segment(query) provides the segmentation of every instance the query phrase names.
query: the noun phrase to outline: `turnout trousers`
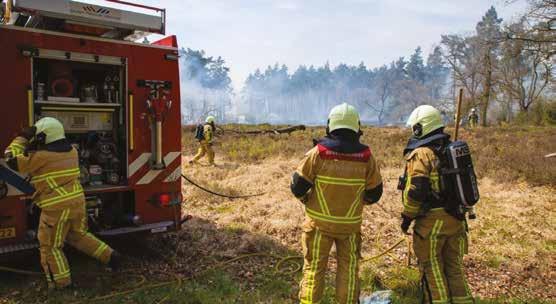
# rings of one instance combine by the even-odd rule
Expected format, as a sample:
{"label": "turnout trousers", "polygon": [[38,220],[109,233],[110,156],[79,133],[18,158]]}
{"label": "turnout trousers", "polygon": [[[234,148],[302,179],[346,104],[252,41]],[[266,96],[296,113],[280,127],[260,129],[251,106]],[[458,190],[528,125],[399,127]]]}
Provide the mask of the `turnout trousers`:
{"label": "turnout trousers", "polygon": [[42,210],[38,232],[41,262],[43,268],[50,288],[56,287],[61,288],[71,284],[71,275],[68,263],[62,249],[65,242],[88,255],[94,257],[106,265],[109,261],[113,250],[106,244],[99,240],[88,231],[85,202],[73,204],[69,208],[52,210]]}
{"label": "turnout trousers", "polygon": [[303,278],[300,284],[300,304],[307,304],[320,303],[323,297],[323,293],[325,285],[325,277],[327,269],[329,255],[332,245],[336,245],[337,259],[336,290],[336,301],[341,304],[349,304],[358,303],[359,299],[359,278],[358,274],[360,258],[361,236],[360,232],[349,234],[330,234],[315,228],[313,230],[303,233],[302,240],[304,259],[303,274]]}
{"label": "turnout trousers", "polygon": [[197,154],[194,157],[192,161],[195,162],[199,160],[206,155],[207,155],[208,161],[210,165],[213,165],[214,163],[215,154],[211,144],[206,142],[207,141],[201,141],[198,150]]}
{"label": "turnout trousers", "polygon": [[423,282],[424,302],[436,304],[460,304],[475,303],[467,283],[463,267],[463,257],[467,252],[468,244],[466,222],[458,220],[447,213],[441,208],[430,210],[424,217],[416,219],[413,238],[414,250],[418,260]]}

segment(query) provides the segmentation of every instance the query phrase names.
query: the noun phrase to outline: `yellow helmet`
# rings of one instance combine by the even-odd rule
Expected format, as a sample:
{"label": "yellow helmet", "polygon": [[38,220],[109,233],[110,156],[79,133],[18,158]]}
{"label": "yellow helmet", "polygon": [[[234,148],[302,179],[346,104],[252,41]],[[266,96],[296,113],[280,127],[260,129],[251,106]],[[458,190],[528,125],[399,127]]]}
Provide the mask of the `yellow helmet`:
{"label": "yellow helmet", "polygon": [[57,141],[61,139],[65,139],[65,134],[63,126],[61,122],[54,118],[50,117],[44,117],[35,123],[36,131],[36,138],[38,139],[44,136],[44,144],[48,144]]}
{"label": "yellow helmet", "polygon": [[413,110],[409,117],[407,121],[407,126],[412,128],[414,134],[417,138],[421,138],[440,128],[444,127],[440,111],[432,106],[428,105],[421,105]]}
{"label": "yellow helmet", "polygon": [[359,132],[360,128],[360,120],[358,111],[352,106],[346,103],[342,103],[342,104],[335,106],[330,112],[328,119],[328,124],[329,132],[339,129],[349,129],[355,132]]}
{"label": "yellow helmet", "polygon": [[205,121],[207,123],[211,123],[215,122],[215,117],[211,115],[207,117]]}

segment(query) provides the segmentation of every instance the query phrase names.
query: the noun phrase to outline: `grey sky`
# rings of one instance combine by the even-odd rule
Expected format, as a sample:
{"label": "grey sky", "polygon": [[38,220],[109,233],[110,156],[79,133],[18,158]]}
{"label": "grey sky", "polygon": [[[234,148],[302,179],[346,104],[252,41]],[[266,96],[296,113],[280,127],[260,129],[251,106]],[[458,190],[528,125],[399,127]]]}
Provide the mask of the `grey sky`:
{"label": "grey sky", "polygon": [[258,68],[262,69],[277,62],[287,64],[291,70],[301,64],[320,65],[328,61],[334,66],[339,63],[357,64],[362,61],[370,67],[375,67],[389,62],[401,56],[409,56],[419,44],[426,54],[440,39],[441,34],[470,32],[491,5],[496,7],[500,16],[506,20],[514,18],[525,6],[524,0],[512,5],[506,5],[504,0],[353,0],[336,1],[316,0],[299,1],[291,0],[225,0],[221,1],[203,0],[138,0],[139,3],[168,8],[167,33],[177,35],[180,46],[205,50],[209,56],[223,56],[231,70],[231,74],[235,88],[239,90],[248,74]]}

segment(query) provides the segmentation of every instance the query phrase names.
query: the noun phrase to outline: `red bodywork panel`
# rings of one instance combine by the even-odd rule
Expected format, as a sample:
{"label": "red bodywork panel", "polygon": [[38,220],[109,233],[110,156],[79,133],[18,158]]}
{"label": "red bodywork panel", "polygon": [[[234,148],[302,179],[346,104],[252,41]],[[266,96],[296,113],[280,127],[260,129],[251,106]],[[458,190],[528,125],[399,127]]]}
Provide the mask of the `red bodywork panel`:
{"label": "red bodywork panel", "polygon": [[[137,80],[158,80],[169,81],[173,84],[168,96],[172,101],[172,107],[165,116],[162,133],[162,156],[172,160],[161,172],[151,172],[148,161],[137,168],[127,181],[126,191],[134,191],[136,214],[140,216],[145,224],[174,220],[177,228],[181,215],[181,206],[166,208],[155,205],[149,201],[153,195],[162,192],[181,193],[181,177],[169,182],[164,182],[173,173],[181,167],[181,125],[179,69],[177,60],[168,60],[165,55],[172,54],[176,59],[178,54],[175,37],[169,37],[159,47],[121,41],[101,39],[53,32],[30,30],[7,26],[0,26],[0,58],[1,62],[0,83],[1,92],[0,99],[3,114],[0,126],[0,149],[4,150],[20,129],[29,125],[27,92],[32,86],[32,59],[21,54],[20,48],[32,48],[120,57],[127,60],[127,86],[129,93],[133,95],[133,132],[127,131],[128,135],[133,134],[134,149],[127,151],[127,165],[129,166],[146,153],[151,153],[151,130],[146,101],[149,93],[148,88],[137,87]],[[6,227],[16,227],[16,238],[0,239],[0,246],[15,243],[22,240],[26,232],[26,217],[25,204],[19,197],[11,196],[0,201],[0,229]],[[146,183],[136,184],[148,174],[157,175]],[[124,123],[128,130],[130,125],[130,114],[126,113]],[[124,101],[129,105],[129,94]]]}

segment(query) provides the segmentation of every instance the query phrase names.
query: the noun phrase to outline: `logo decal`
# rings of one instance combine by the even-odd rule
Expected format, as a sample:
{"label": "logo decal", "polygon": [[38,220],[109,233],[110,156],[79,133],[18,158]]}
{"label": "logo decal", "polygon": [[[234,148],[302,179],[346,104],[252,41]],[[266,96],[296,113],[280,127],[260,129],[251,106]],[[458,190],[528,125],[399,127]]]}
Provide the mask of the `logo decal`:
{"label": "logo decal", "polygon": [[121,11],[117,9],[100,6],[74,1],[70,1],[70,10],[71,14],[80,16],[87,17],[117,20],[121,19]]}

